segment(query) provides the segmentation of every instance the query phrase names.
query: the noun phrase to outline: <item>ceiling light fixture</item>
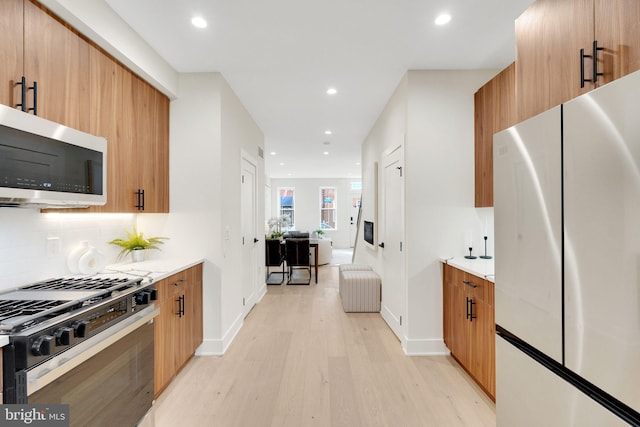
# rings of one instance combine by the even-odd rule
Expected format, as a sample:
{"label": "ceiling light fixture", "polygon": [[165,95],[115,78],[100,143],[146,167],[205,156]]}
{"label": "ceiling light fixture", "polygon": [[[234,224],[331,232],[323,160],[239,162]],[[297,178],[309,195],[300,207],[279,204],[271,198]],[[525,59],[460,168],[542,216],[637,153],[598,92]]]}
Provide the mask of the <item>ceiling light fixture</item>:
{"label": "ceiling light fixture", "polygon": [[332,87],[330,88],[325,92],[330,95],[334,95],[337,94],[337,89],[336,89]]}
{"label": "ceiling light fixture", "polygon": [[271,154],[269,155],[275,156],[277,153],[275,151],[273,151],[269,153]]}
{"label": "ceiling light fixture", "polygon": [[280,166],[284,166],[286,164],[284,163],[279,163]]}
{"label": "ceiling light fixture", "polygon": [[323,133],[325,133],[325,135],[331,135],[332,133],[332,131],[331,130],[327,130]]}
{"label": "ceiling light fixture", "polygon": [[196,16],[191,19],[191,24],[197,28],[201,28],[202,29],[207,27],[207,21],[203,18],[199,16]]}
{"label": "ceiling light fixture", "polygon": [[322,153],[325,155],[329,155],[329,153],[330,152],[326,151]]}
{"label": "ceiling light fixture", "polygon": [[444,13],[440,15],[435,19],[435,24],[439,26],[443,26],[447,24],[451,21],[451,16],[448,14]]}

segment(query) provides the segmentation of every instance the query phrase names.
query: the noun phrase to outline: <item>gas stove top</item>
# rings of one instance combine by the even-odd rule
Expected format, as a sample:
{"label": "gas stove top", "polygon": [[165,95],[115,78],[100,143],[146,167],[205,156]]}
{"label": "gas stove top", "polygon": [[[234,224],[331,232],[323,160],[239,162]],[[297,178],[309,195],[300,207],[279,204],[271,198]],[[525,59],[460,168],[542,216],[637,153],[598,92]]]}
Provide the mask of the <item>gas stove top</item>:
{"label": "gas stove top", "polygon": [[4,355],[10,358],[12,367],[16,372],[36,366],[108,329],[152,304],[158,295],[149,278],[95,275],[87,277],[70,277],[46,280],[0,294],[0,334],[9,336],[10,345],[4,347]]}
{"label": "gas stove top", "polygon": [[77,277],[50,279],[0,294],[0,334],[14,334],[59,316],[63,316],[112,298],[127,292],[128,290],[140,287],[142,279],[138,278],[129,278],[95,277]]}

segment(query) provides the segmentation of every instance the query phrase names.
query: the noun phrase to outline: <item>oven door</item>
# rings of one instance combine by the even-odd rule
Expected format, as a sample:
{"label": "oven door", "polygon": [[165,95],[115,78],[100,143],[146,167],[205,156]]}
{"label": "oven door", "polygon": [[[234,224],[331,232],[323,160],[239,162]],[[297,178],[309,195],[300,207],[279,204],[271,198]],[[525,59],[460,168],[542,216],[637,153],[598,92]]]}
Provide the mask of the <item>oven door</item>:
{"label": "oven door", "polygon": [[71,426],[135,426],[151,408],[154,394],[154,327],[151,320],[159,313],[156,307],[150,306],[89,340],[45,363],[34,368],[27,372],[27,391],[29,404],[69,404]]}

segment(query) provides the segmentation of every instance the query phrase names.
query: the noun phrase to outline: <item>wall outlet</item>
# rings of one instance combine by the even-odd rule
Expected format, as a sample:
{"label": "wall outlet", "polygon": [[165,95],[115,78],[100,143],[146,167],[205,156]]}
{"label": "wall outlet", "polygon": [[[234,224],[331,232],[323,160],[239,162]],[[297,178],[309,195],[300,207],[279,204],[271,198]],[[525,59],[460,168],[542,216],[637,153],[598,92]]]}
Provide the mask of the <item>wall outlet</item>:
{"label": "wall outlet", "polygon": [[47,237],[46,242],[46,249],[47,257],[51,258],[60,254],[61,250],[60,238],[58,237]]}

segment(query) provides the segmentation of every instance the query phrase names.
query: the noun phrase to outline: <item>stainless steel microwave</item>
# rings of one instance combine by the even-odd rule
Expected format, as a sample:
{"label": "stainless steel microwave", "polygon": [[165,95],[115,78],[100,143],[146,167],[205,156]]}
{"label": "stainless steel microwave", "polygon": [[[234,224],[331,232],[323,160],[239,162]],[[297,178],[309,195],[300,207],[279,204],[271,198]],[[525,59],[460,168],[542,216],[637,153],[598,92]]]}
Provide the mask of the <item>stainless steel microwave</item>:
{"label": "stainless steel microwave", "polygon": [[91,135],[0,104],[0,206],[31,207],[56,207],[63,208],[84,207],[92,205],[102,205],[106,203],[107,167],[107,143],[104,138]]}

